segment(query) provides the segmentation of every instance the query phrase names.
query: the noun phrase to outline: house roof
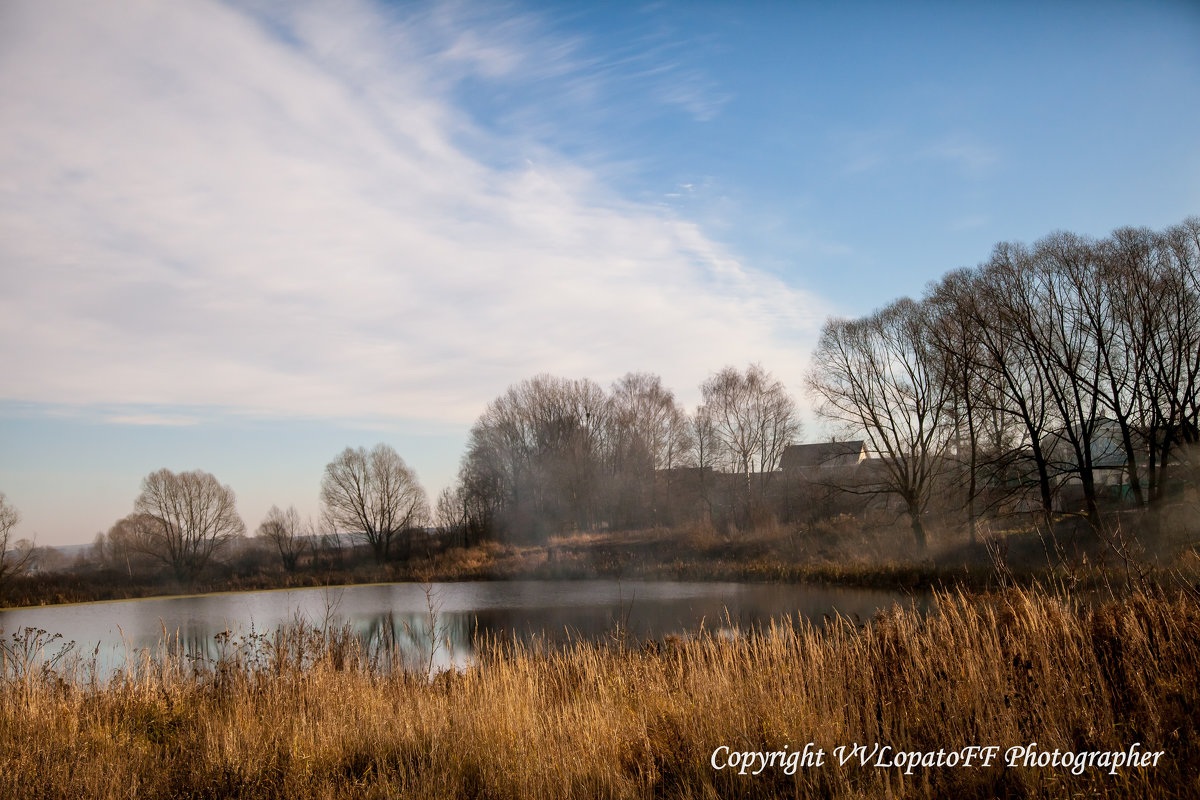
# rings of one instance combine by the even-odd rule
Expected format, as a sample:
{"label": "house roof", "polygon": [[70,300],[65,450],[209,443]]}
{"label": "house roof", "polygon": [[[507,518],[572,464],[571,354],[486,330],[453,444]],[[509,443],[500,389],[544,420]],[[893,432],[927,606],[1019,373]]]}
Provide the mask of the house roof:
{"label": "house roof", "polygon": [[[1090,453],[1093,469],[1123,469],[1127,462],[1127,456],[1124,448],[1119,425],[1116,421],[1106,418],[1099,418],[1094,424],[1090,445]],[[1060,430],[1045,436],[1042,445],[1048,461],[1065,468],[1075,468],[1075,455],[1068,438],[1066,430]]]}
{"label": "house roof", "polygon": [[852,441],[816,443],[790,445],[785,449],[780,462],[781,469],[788,470],[824,466],[847,466],[856,464],[863,455],[864,444],[862,440]]}

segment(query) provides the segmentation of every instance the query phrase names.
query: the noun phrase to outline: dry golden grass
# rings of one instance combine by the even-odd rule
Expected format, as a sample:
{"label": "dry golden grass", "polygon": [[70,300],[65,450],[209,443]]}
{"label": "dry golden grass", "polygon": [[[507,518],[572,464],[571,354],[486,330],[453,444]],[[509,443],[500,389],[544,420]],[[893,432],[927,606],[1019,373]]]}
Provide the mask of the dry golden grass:
{"label": "dry golden grass", "polygon": [[[167,652],[140,659],[109,680],[89,679],[86,670],[45,671],[29,667],[26,649],[11,644],[0,692],[0,795],[11,797],[549,798],[662,797],[1199,797],[1200,609],[1192,598],[1139,595],[1094,608],[1050,597],[1038,590],[987,597],[945,596],[927,618],[896,608],[862,628],[843,620],[822,627],[786,625],[734,638],[706,635],[644,647],[578,644],[564,650],[494,644],[484,647],[476,666],[428,679],[363,653],[348,632],[293,628],[276,636],[231,643],[217,662],[198,666]],[[709,757],[720,744],[743,750],[798,748],[811,740],[827,751],[840,744],[881,742],[906,751],[1037,742],[1041,750],[1124,750],[1135,742],[1167,753],[1153,769],[1089,769],[1079,776],[1054,768],[920,768],[907,777],[900,770],[831,764],[786,775],[777,767],[752,777],[710,768]]]}

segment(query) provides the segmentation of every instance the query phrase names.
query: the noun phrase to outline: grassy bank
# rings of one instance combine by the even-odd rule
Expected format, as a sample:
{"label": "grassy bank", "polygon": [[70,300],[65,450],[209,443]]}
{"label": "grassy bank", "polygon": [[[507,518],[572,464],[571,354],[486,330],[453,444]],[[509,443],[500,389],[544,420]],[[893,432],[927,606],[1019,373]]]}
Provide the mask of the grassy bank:
{"label": "grassy bank", "polygon": [[813,582],[902,590],[949,588],[991,591],[1014,585],[1059,584],[1081,589],[1112,586],[1195,584],[1200,574],[1194,526],[1171,525],[1169,534],[1099,535],[1082,529],[1077,520],[1064,519],[1049,533],[1028,526],[989,529],[973,542],[962,529],[936,530],[931,549],[915,553],[907,527],[894,521],[862,520],[848,516],[811,525],[767,523],[752,530],[719,532],[706,525],[556,536],[537,544],[487,542],[464,548],[434,536],[411,547],[394,562],[378,566],[365,551],[347,551],[333,563],[286,573],[269,554],[215,566],[198,582],[183,585],[160,573],[123,573],[89,567],[69,572],[16,576],[5,587],[0,606],[13,607],[182,594],[309,587],[400,581],[442,581],[593,578]]}
{"label": "grassy bank", "polygon": [[[475,667],[426,679],[363,653],[347,632],[293,629],[275,637],[228,643],[224,657],[202,666],[168,655],[142,661],[108,682],[89,681],[87,670],[45,672],[25,666],[35,646],[10,644],[0,695],[0,795],[28,797],[544,798],[559,797],[1179,797],[1200,795],[1200,608],[1193,597],[1138,594],[1108,606],[1079,606],[1032,589],[984,597],[946,596],[926,618],[897,609],[866,625],[790,626],[732,638],[706,635],[640,647],[580,644],[553,653],[492,644]],[[1133,743],[1164,753],[1156,767],[1082,770],[1023,766],[886,768],[836,764],[833,748],[858,742],[915,751],[1036,743],[1039,751],[1127,751]],[[755,776],[711,768],[713,750],[768,751],[810,743],[827,752],[825,765],[799,768],[792,776],[776,765]]]}

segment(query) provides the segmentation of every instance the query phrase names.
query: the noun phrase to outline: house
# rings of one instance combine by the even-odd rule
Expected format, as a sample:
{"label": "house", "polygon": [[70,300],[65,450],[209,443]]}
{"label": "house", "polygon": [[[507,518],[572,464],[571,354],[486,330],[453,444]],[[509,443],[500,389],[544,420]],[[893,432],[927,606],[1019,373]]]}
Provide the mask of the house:
{"label": "house", "polygon": [[776,484],[778,506],[782,509],[782,517],[787,520],[804,516],[814,519],[850,511],[862,504],[861,498],[844,492],[847,488],[858,485],[863,463],[869,466],[871,462],[864,440],[799,444],[786,447],[780,459],[780,473],[784,479]]}
{"label": "house", "polygon": [[[1119,499],[1124,495],[1130,482],[1127,454],[1123,444],[1120,426],[1114,419],[1100,418],[1095,422],[1091,432],[1089,451],[1093,480],[1098,489]],[[1048,435],[1042,440],[1042,450],[1051,474],[1056,476],[1059,487],[1076,487],[1080,485],[1080,474],[1081,466],[1067,430],[1063,429]],[[1138,455],[1144,471],[1146,458],[1143,441],[1135,441],[1137,449],[1144,451]]]}
{"label": "house", "polygon": [[[1119,422],[1103,417],[1096,420],[1093,425],[1088,449],[1092,478],[1099,499],[1121,504],[1131,501],[1131,478],[1128,459]],[[1042,448],[1051,476],[1056,485],[1057,506],[1062,509],[1074,508],[1082,502],[1081,465],[1066,428],[1043,437]],[[1143,486],[1146,479],[1148,448],[1144,434],[1134,429],[1133,440],[1139,462],[1138,468]]]}
{"label": "house", "polygon": [[781,470],[785,472],[796,472],[829,471],[855,467],[868,457],[865,441],[858,441],[830,442],[789,445],[783,452],[780,463]]}
{"label": "house", "polygon": [[[1130,431],[1137,462],[1138,481],[1143,493],[1149,491],[1152,481],[1157,483],[1157,492],[1175,493],[1187,487],[1196,485],[1196,457],[1181,434],[1172,442],[1164,464],[1162,448],[1165,436],[1162,430],[1150,431],[1136,426]],[[1092,475],[1098,498],[1127,505],[1133,498],[1131,470],[1120,425],[1117,421],[1101,417],[1093,423],[1089,451]],[[1077,503],[1081,494],[1081,468],[1067,429],[1048,434],[1041,442],[1050,472],[1060,492],[1060,506],[1064,508]],[[1151,476],[1151,440],[1155,443],[1156,475]]]}
{"label": "house", "polygon": [[[1098,484],[1117,485],[1127,482],[1124,474],[1127,466],[1127,456],[1123,443],[1120,427],[1116,421],[1108,418],[1097,419],[1092,429],[1088,455]],[[1065,429],[1047,435],[1042,441],[1042,450],[1052,471],[1062,475],[1078,474],[1080,466],[1077,462],[1077,455]]]}

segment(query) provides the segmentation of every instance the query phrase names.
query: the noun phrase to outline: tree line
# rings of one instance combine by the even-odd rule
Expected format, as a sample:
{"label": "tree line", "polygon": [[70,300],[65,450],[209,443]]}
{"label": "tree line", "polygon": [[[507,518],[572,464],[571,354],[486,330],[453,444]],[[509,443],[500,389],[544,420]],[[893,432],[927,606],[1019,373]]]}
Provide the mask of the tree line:
{"label": "tree line", "polygon": [[750,521],[763,507],[765,489],[777,468],[784,448],[799,436],[801,425],[795,402],[782,383],[756,363],[742,371],[729,366],[710,376],[701,386],[702,404],[689,414],[656,374],[629,373],[605,390],[593,382],[540,375],[518,383],[488,405],[471,430],[457,485],[444,491],[436,504],[442,524],[461,532],[465,543],[489,537],[540,539],[556,531],[669,525],[702,510],[713,514],[716,474],[738,475],[738,487],[720,512],[742,522]]}
{"label": "tree line", "polygon": [[[323,553],[339,553],[344,541],[356,541],[380,564],[408,555],[415,541],[440,532],[449,544],[471,544],[492,538],[535,540],[560,531],[661,525],[701,513],[748,520],[764,509],[764,493],[784,448],[800,434],[796,405],[782,384],[757,364],[742,371],[728,366],[701,384],[703,403],[691,414],[684,412],[657,375],[630,373],[605,390],[592,381],[539,376],[517,383],[488,406],[473,427],[457,485],[444,490],[432,508],[416,474],[390,445],[345,450],[326,465],[321,483],[319,519],[302,520],[295,507],[272,507],[257,529],[257,538],[275,551],[284,570],[295,571],[303,560],[319,564]],[[131,577],[155,564],[181,582],[194,582],[222,550],[244,538],[247,528],[236,512],[234,490],[204,471],[175,473],[164,469],[146,476],[132,513],[95,538],[94,559]],[[720,493],[714,475],[736,476],[736,491]]]}
{"label": "tree line", "polygon": [[[294,506],[271,508],[257,529],[257,538],[276,551],[285,570],[293,573],[305,555],[318,564],[326,553],[340,553],[344,537],[360,541],[380,565],[391,558],[398,541],[429,525],[429,510],[425,492],[416,474],[391,447],[382,442],[371,450],[347,448],[326,466],[321,483],[321,519],[302,520]],[[163,469],[146,476],[132,513],[95,538],[93,552],[96,560],[133,578],[135,562],[140,571],[155,562],[182,583],[194,582],[220,552],[245,537],[246,527],[236,510],[236,495],[230,486],[221,484],[212,474],[200,470],[178,473]]]}
{"label": "tree line", "polygon": [[1001,243],[983,264],[949,273],[929,286],[920,300],[902,298],[861,319],[829,319],[821,334],[807,382],[823,416],[844,430],[865,436],[883,464],[879,489],[898,496],[908,514],[917,544],[925,545],[925,516],[935,491],[954,490],[953,500],[965,509],[972,534],[987,505],[980,500],[999,484],[1033,497],[1033,504],[1047,520],[1053,514],[1056,494],[1068,479],[1082,491],[1082,511],[1093,526],[1100,525],[1101,501],[1096,472],[1119,463],[1131,505],[1142,509],[1161,503],[1179,481],[1200,435],[1200,217],[1166,229],[1122,228],[1098,240],[1060,231],[1033,244]]}

